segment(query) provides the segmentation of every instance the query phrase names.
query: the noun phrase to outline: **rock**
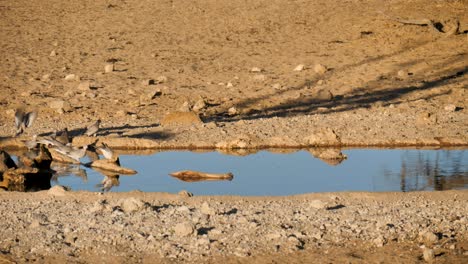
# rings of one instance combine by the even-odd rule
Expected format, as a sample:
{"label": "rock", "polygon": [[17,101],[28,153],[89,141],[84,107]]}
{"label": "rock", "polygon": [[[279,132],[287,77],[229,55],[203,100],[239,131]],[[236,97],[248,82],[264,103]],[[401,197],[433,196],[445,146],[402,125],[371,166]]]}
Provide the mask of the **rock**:
{"label": "rock", "polygon": [[142,84],[142,85],[146,86],[153,85],[155,84],[155,80],[151,79],[146,79],[141,82]]}
{"label": "rock", "polygon": [[230,82],[229,81],[226,85],[227,88],[232,88],[234,85]]}
{"label": "rock", "polygon": [[445,106],[444,109],[446,111],[450,112],[454,112],[458,109],[457,108],[456,106],[452,104],[449,104]]}
{"label": "rock", "polygon": [[181,206],[176,209],[178,212],[189,213],[190,211],[190,209],[186,206]]}
{"label": "rock", "polygon": [[276,83],[272,85],[272,88],[275,89],[281,89],[281,85],[278,83]]}
{"label": "rock", "polygon": [[425,248],[423,250],[423,257],[426,262],[432,262],[434,260],[435,256],[434,250],[433,249]]}
{"label": "rock", "polygon": [[260,81],[258,82],[265,81],[267,77],[263,74],[257,74],[253,76],[253,80],[256,81]]}
{"label": "rock", "polygon": [[321,79],[317,81],[317,85],[323,85],[324,84],[324,80]]}
{"label": "rock", "polygon": [[178,194],[178,195],[183,197],[188,198],[193,196],[193,194],[185,190],[181,190]]}
{"label": "rock", "polygon": [[52,50],[49,55],[51,57],[53,57],[57,56],[57,52],[54,50]]}
{"label": "rock", "polygon": [[161,125],[186,125],[201,124],[202,122],[199,116],[193,112],[174,112],[167,114],[161,121]]}
{"label": "rock", "polygon": [[168,78],[165,76],[160,76],[156,78],[156,81],[159,83],[164,83],[168,81]]}
{"label": "rock", "polygon": [[207,202],[204,202],[201,207],[200,210],[203,214],[211,215],[215,215],[216,213],[215,209],[211,208]]}
{"label": "rock", "polygon": [[144,92],[144,93],[140,95],[139,99],[140,101],[140,105],[146,105],[151,104],[152,101],[156,96],[157,95],[161,93],[159,89],[150,89]]}
{"label": "rock", "polygon": [[43,76],[42,74],[41,81],[44,81],[45,82],[50,80],[50,74],[44,74]]}
{"label": "rock", "polygon": [[261,72],[262,70],[261,69],[257,67],[254,67],[249,71],[254,72]]}
{"label": "rock", "polygon": [[178,223],[174,228],[175,235],[181,237],[186,237],[191,235],[195,233],[194,232],[195,228],[194,228],[193,224],[186,222],[182,223]]}
{"label": "rock", "polygon": [[293,71],[303,71],[305,69],[305,65],[304,64],[300,64],[296,66]]}
{"label": "rock", "polygon": [[73,81],[79,79],[75,74],[69,74],[65,76],[64,80],[67,81]]}
{"label": "rock", "polygon": [[231,115],[232,116],[237,114],[237,109],[234,107],[230,107],[228,110],[228,115]]}
{"label": "rock", "polygon": [[324,65],[320,64],[315,64],[314,67],[314,71],[319,74],[323,74],[326,73],[327,69]]}
{"label": "rock", "polygon": [[252,140],[247,136],[242,136],[238,138],[230,141],[226,141],[218,142],[215,146],[216,148],[221,149],[244,149],[252,146]]}
{"label": "rock", "polygon": [[438,236],[432,232],[430,231],[423,231],[419,233],[420,240],[426,244],[427,245],[431,245],[435,244],[438,240]]}
{"label": "rock", "polygon": [[126,116],[128,112],[124,110],[120,110],[116,111],[114,116],[118,117],[122,117]]}
{"label": "rock", "polygon": [[383,247],[386,243],[386,239],[383,236],[379,236],[379,237],[373,240],[372,242],[373,242],[375,246],[379,247]]}
{"label": "rock", "polygon": [[316,132],[312,135],[308,137],[305,140],[307,145],[308,144],[314,146],[336,146],[341,144],[341,141],[339,137],[335,132],[335,131],[329,128],[325,128]]}
{"label": "rock", "polygon": [[318,200],[312,200],[309,204],[310,207],[313,208],[318,209],[322,209],[326,208],[326,203],[322,202],[324,201]]}
{"label": "rock", "polygon": [[123,211],[129,213],[143,210],[146,206],[145,202],[144,202],[140,199],[135,198],[131,197],[132,198],[127,198],[120,201],[120,206]]}
{"label": "rock", "polygon": [[71,109],[71,107],[69,103],[65,101],[61,100],[55,100],[48,103],[48,104],[50,108],[58,110],[59,109],[63,109],[65,111],[70,111]]}
{"label": "rock", "polygon": [[106,64],[104,67],[104,71],[105,73],[109,73],[114,71],[114,64],[110,63]]}
{"label": "rock", "polygon": [[120,164],[118,156],[113,157],[116,160],[105,159],[101,159],[95,160],[89,163],[89,166],[94,168],[103,170],[107,172],[111,172],[119,174],[132,175],[137,173],[137,171],[132,169],[123,167],[118,164]]}
{"label": "rock", "polygon": [[407,77],[408,77],[409,73],[408,75],[408,71],[404,70],[399,70],[397,73],[397,75],[398,77],[403,79]]}
{"label": "rock", "polygon": [[269,240],[274,240],[278,239],[282,237],[282,234],[278,232],[274,232],[276,233],[271,233],[266,235],[265,238],[267,238]]}
{"label": "rock", "polygon": [[52,187],[46,192],[50,195],[57,196],[65,196],[68,189],[66,187],[58,185],[56,185]]}
{"label": "rock", "polygon": [[333,95],[328,89],[321,89],[317,91],[314,97],[314,98],[319,100],[322,101],[328,101],[332,100],[334,96]]}
{"label": "rock", "polygon": [[429,112],[423,112],[419,114],[418,115],[416,119],[416,123],[420,125],[424,125],[437,123],[437,119],[436,115],[433,114]]}
{"label": "rock", "polygon": [[78,86],[77,89],[81,91],[89,91],[91,87],[90,84],[90,82],[88,81],[83,81],[85,82],[81,82]]}
{"label": "rock", "polygon": [[69,90],[65,92],[64,95],[65,97],[69,98],[75,96],[76,94],[73,90]]}
{"label": "rock", "polygon": [[184,112],[190,112],[191,106],[189,102],[187,101],[185,101],[181,106],[179,109],[179,111]]}
{"label": "rock", "polygon": [[95,213],[104,211],[105,210],[107,205],[107,201],[105,200],[98,200],[100,201],[96,201],[89,209],[90,214],[91,213]]}
{"label": "rock", "polygon": [[192,109],[194,112],[198,112],[206,107],[206,104],[203,99],[199,99],[194,105],[192,108]]}

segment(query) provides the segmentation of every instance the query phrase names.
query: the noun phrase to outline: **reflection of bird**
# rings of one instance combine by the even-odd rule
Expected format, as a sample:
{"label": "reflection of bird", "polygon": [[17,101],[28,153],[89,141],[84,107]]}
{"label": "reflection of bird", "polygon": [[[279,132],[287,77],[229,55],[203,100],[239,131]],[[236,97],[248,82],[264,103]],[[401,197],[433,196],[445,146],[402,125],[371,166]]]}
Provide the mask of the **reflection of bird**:
{"label": "reflection of bird", "polygon": [[17,109],[15,113],[15,126],[17,131],[16,132],[15,136],[17,136],[23,133],[27,127],[31,127],[33,123],[37,117],[37,112],[35,111],[30,112],[26,113],[21,109]]}
{"label": "reflection of bird", "polygon": [[100,124],[101,124],[101,120],[99,118],[96,122],[88,127],[87,128],[87,129],[84,134],[88,136],[96,136],[97,131],[98,132]]}
{"label": "reflection of bird", "polygon": [[53,175],[51,180],[57,181],[59,177],[74,175],[80,177],[85,182],[87,182],[87,175],[86,170],[83,169],[78,166],[74,165],[59,163],[53,162],[50,168],[56,172]]}
{"label": "reflection of bird", "polygon": [[121,185],[120,184],[119,177],[119,175],[115,175],[117,176],[104,176],[103,181],[102,179],[101,184],[97,184],[96,187],[100,187],[101,189],[101,191],[110,191],[112,187]]}
{"label": "reflection of bird", "polygon": [[95,186],[101,188],[101,191],[109,191],[114,186],[118,186],[120,185],[120,181],[119,180],[120,176],[118,174],[105,170],[97,168],[94,168],[94,170],[104,175],[104,177],[100,184],[98,184]]}

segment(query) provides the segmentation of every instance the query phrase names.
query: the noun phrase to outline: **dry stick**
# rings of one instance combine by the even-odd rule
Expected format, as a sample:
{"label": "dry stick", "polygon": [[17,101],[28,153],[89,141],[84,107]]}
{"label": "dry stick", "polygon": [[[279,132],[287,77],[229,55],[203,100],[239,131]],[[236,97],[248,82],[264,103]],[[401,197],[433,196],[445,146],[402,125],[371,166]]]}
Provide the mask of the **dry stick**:
{"label": "dry stick", "polygon": [[449,36],[458,34],[459,25],[459,21],[457,19],[454,23],[454,25],[449,31],[445,32],[441,30],[437,27],[435,22],[431,20],[426,18],[420,19],[403,19],[387,15],[381,11],[378,12],[384,15],[387,19],[395,21],[402,24],[417,25],[424,25],[431,26],[432,29],[439,33],[443,33]]}

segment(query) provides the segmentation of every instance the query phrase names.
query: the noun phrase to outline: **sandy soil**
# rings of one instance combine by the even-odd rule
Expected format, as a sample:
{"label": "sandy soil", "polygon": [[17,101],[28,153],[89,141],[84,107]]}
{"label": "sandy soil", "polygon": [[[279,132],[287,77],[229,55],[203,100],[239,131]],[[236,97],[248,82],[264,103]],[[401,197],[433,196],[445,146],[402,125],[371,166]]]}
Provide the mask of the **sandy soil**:
{"label": "sandy soil", "polygon": [[179,194],[130,192],[126,193],[111,193],[67,192],[58,185],[47,191],[42,191],[35,194],[0,192],[0,209],[2,232],[0,239],[0,260],[24,262],[111,263],[177,263],[181,262],[200,263],[316,263],[417,263],[425,261],[439,263],[464,263],[468,257],[467,191],[422,192],[404,193],[334,193],[312,194],[284,197],[235,197],[223,196],[189,197]]}
{"label": "sandy soil", "polygon": [[[199,148],[242,149],[270,147],[352,146],[468,146],[467,90],[468,48],[468,2],[464,0],[428,1],[325,1],[240,1],[125,0],[69,1],[52,0],[36,1],[19,0],[0,2],[0,147],[22,147],[24,139],[68,128],[75,137],[74,145],[90,144],[95,138],[80,136],[86,127],[99,118],[103,122],[97,138],[113,147],[140,148]],[[322,220],[347,230],[351,223],[338,221],[328,214],[350,217],[353,204],[380,219],[383,207],[396,226],[401,215],[396,213],[408,198],[416,203],[408,221],[416,220],[421,226],[408,227],[416,235],[411,239],[389,239],[392,227],[388,225],[377,233],[372,225],[363,224],[369,236],[355,236],[353,232],[332,233],[319,246],[308,231],[302,237],[292,232],[280,235],[277,242],[254,240],[266,233],[243,233],[253,228],[251,215],[233,214],[232,219],[222,219],[224,210],[231,206],[254,213],[257,205],[270,210],[277,201],[267,197],[257,204],[246,198],[191,198],[183,201],[160,194],[108,194],[99,197],[89,193],[68,193],[61,199],[43,192],[38,194],[0,193],[2,234],[0,242],[0,262],[86,262],[134,262],[158,259],[162,262],[195,260],[204,253],[204,262],[298,263],[319,260],[323,262],[419,262],[424,260],[420,232],[429,231],[438,237],[428,248],[434,249],[436,262],[461,263],[466,257],[466,209],[467,193],[455,192],[404,194],[337,194],[346,201],[344,210],[317,209]],[[137,228],[124,232],[113,246],[113,217],[119,217],[120,224],[136,223],[149,214],[161,213],[169,224],[183,219],[185,208],[174,216],[165,211],[151,210],[164,203],[167,198],[172,210],[186,205],[195,229],[203,228],[204,213],[198,213],[204,201],[217,210],[212,216],[213,221],[246,221],[239,233],[252,240],[253,249],[245,252],[238,239],[219,252],[212,245],[201,233],[180,238],[154,231],[136,237]],[[83,209],[93,220],[98,213],[109,224],[92,226],[82,218],[83,227],[92,228],[77,235],[92,244],[92,248],[70,243],[62,228],[75,233],[74,221]],[[18,107],[39,111],[38,119],[22,136],[15,138],[14,113]],[[133,196],[147,204],[134,216],[120,215],[120,201],[127,195]],[[438,27],[398,23],[395,19],[431,19]],[[292,208],[309,208],[307,203],[290,196],[279,203]],[[105,234],[94,243],[89,235],[100,228]],[[146,250],[124,247],[130,244],[137,248],[151,235],[157,239],[145,243]],[[304,228],[312,229],[313,221],[301,221]],[[51,208],[63,214],[54,222],[49,221],[56,213]],[[222,230],[229,239],[234,235],[234,230]],[[439,215],[434,215],[434,205],[443,207]],[[264,220],[267,228],[281,223]],[[226,203],[225,207],[210,202],[218,199]],[[284,210],[285,217],[293,217],[295,213]],[[99,199],[107,199],[101,212]],[[396,232],[404,236],[409,233],[402,228]],[[460,24],[456,33],[452,30],[457,20]],[[31,213],[37,214],[35,222],[28,218]],[[383,203],[371,207],[375,198]],[[327,194],[316,198],[328,201]],[[275,251],[285,247],[294,251]],[[155,226],[172,230],[169,225]],[[345,242],[335,240],[342,235]],[[455,193],[460,198],[450,200]],[[268,216],[280,215],[269,211]],[[362,219],[351,218],[362,224]],[[37,229],[29,231],[30,224]]]}
{"label": "sandy soil", "polygon": [[[17,107],[39,110],[39,118],[26,135],[45,134],[67,127],[77,135],[98,118],[104,120],[99,136],[129,138],[112,145],[144,148],[171,147],[241,147],[329,145],[468,145],[467,98],[467,40],[468,21],[466,1],[388,1],[384,4],[380,1],[257,1],[253,3],[234,1],[82,1],[71,3],[55,0],[37,2],[19,1],[2,3],[0,41],[1,112],[0,144],[4,146],[20,144],[8,138],[14,134],[13,115]],[[430,19],[444,26],[447,32],[457,19],[460,34],[452,35],[439,32],[430,26],[406,25],[389,18]],[[316,136],[326,129],[333,130],[339,140],[331,141]],[[113,63],[114,71],[105,73],[107,63]],[[325,66],[327,70],[315,69],[316,63]],[[305,67],[300,71],[293,71],[300,63]],[[173,113],[192,111],[197,115]],[[152,140],[139,142],[135,139],[146,138]]]}

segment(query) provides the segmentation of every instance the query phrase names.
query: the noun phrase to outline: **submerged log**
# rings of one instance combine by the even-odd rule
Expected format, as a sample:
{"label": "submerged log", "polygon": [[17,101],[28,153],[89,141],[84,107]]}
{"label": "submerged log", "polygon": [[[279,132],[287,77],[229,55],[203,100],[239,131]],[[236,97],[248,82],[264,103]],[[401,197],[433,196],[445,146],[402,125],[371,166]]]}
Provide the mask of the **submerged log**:
{"label": "submerged log", "polygon": [[190,182],[198,181],[221,180],[229,180],[229,181],[233,179],[233,174],[229,172],[229,173],[222,174],[210,173],[201,172],[197,171],[185,170],[186,171],[181,171],[170,173],[169,175],[177,178],[183,181]]}
{"label": "submerged log", "polygon": [[104,159],[100,159],[102,160],[96,160],[86,165],[95,168],[97,168],[111,172],[113,172],[119,174],[123,174],[130,175],[135,174],[138,172],[132,169],[126,168],[120,166],[115,162],[110,160]]}

